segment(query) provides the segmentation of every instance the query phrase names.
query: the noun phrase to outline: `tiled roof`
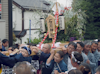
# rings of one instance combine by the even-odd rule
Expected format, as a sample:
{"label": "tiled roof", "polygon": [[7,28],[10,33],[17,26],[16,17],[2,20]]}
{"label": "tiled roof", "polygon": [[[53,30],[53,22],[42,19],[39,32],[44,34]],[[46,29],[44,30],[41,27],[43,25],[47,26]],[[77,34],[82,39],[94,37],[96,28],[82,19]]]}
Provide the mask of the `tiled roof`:
{"label": "tiled roof", "polygon": [[45,10],[49,10],[50,8],[49,9],[50,4],[44,0],[12,0],[24,8],[33,9]]}

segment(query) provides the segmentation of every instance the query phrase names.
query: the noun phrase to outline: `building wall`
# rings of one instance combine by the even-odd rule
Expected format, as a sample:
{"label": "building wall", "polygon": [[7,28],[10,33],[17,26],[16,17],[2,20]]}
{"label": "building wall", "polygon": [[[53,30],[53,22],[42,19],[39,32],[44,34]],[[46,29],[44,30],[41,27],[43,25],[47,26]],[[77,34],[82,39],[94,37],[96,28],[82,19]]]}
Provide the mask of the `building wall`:
{"label": "building wall", "polygon": [[[29,29],[30,22],[28,21],[31,20],[31,29],[39,29],[40,27],[39,22],[40,16],[37,12],[29,11],[25,11],[24,14],[24,29]],[[36,38],[34,37],[39,38],[39,34],[38,30],[31,30],[31,39],[32,39]],[[25,37],[22,38],[22,43],[26,42],[27,40],[28,37],[29,39],[29,30],[27,30],[27,32],[25,36]],[[37,32],[37,33],[36,34],[36,32]]]}
{"label": "building wall", "polygon": [[24,29],[29,29],[29,20],[31,20],[31,23],[32,27],[30,28],[40,28],[39,22],[40,20],[39,21],[40,17],[40,16],[37,12],[31,11],[25,11],[24,14]]}
{"label": "building wall", "polygon": [[[9,34],[8,27],[10,27],[8,26],[8,0],[1,0],[1,4],[2,4],[2,13],[1,13],[1,20],[3,20],[4,21],[4,23],[0,22],[0,25],[2,24],[2,25],[5,24],[5,27],[3,27],[0,30],[3,33],[0,35],[1,38],[3,37],[7,39],[9,38],[9,35],[8,34]],[[3,36],[4,33],[6,34]],[[1,27],[1,26],[0,27]],[[4,36],[5,36],[5,37]]]}
{"label": "building wall", "polygon": [[0,38],[2,41],[5,37],[6,39],[6,24],[5,20],[0,20]]}
{"label": "building wall", "polygon": [[13,4],[13,26],[14,30],[19,31],[23,30],[22,29],[22,10]]}
{"label": "building wall", "polygon": [[[39,29],[40,27],[39,22],[40,16],[37,12],[31,11],[29,11],[25,10],[24,15],[24,29],[28,31],[27,32],[25,36],[23,37],[22,38],[22,43],[23,43],[27,42],[27,38],[29,38],[29,20],[31,20],[31,29],[35,29],[35,30],[31,30],[31,39],[32,39],[36,38],[34,37],[39,38],[39,32],[37,31],[40,31],[36,29]],[[21,31],[22,29],[22,10],[13,4],[13,26],[14,30],[16,30]],[[18,38],[16,43],[20,43],[20,40],[19,42]],[[36,32],[37,32],[37,33],[36,34]]]}

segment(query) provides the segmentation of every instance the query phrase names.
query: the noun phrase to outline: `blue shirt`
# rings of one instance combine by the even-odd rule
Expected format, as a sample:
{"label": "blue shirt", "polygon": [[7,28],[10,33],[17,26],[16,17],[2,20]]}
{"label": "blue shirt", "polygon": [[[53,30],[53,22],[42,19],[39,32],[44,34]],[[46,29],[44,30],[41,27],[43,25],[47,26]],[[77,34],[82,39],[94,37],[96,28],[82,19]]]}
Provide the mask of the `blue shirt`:
{"label": "blue shirt", "polygon": [[[58,65],[55,66],[56,67],[55,71],[56,69],[59,73],[67,71],[67,65],[66,64],[63,60],[59,62]],[[49,68],[54,68],[54,63],[55,64],[57,64],[56,61],[55,63],[53,59],[49,64],[46,64],[46,67]],[[58,68],[60,67],[60,69]],[[58,66],[59,64],[59,67]]]}
{"label": "blue shirt", "polygon": [[3,45],[2,46],[2,51],[7,51]]}
{"label": "blue shirt", "polygon": [[89,64],[91,68],[92,72],[92,74],[96,74],[95,73],[94,67],[96,66],[95,59],[94,55],[90,52],[89,51],[87,55],[90,62],[90,64]]}
{"label": "blue shirt", "polygon": [[81,53],[81,54],[83,58],[83,63],[86,63],[87,60],[89,60],[86,54],[82,52]]}
{"label": "blue shirt", "polygon": [[100,55],[98,51],[96,50],[97,51],[93,52],[93,54],[95,58],[94,59],[96,64],[95,69],[98,67],[98,62],[100,58]]}

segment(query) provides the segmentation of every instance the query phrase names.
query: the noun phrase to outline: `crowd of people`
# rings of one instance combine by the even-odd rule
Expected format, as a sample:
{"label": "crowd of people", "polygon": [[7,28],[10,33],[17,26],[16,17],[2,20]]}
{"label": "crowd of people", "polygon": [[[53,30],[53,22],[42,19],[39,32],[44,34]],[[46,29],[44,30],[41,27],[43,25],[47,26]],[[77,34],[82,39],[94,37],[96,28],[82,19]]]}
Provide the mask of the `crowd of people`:
{"label": "crowd of people", "polygon": [[[7,39],[3,39],[2,42],[0,40],[0,68],[4,68],[6,65],[5,70],[8,66],[11,71],[12,69],[11,73],[8,73],[2,69],[2,70],[1,74],[100,74],[100,44],[100,40],[96,41],[88,41],[88,40],[83,42],[79,41],[74,42],[69,42],[69,44],[64,46],[61,46],[51,49],[51,45],[50,45],[47,43],[43,45],[42,49],[39,49],[36,45],[30,44],[16,44],[10,47],[6,50],[5,47],[7,47],[9,42]],[[36,69],[34,65],[31,64],[32,60],[37,60],[39,61],[38,66],[39,64],[39,69]],[[32,55],[33,51],[36,54]],[[62,49],[58,51],[54,51],[57,50],[60,49]]]}

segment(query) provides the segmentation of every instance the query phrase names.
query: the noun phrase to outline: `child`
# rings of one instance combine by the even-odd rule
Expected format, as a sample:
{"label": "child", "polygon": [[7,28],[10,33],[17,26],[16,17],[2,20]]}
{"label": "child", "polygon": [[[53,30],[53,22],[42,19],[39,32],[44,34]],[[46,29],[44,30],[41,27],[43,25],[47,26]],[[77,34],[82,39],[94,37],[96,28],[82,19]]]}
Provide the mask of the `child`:
{"label": "child", "polygon": [[63,60],[64,53],[62,51],[58,51],[58,52],[54,54],[54,50],[52,50],[51,53],[50,57],[48,58],[46,64],[46,68],[52,69],[52,73],[50,74],[59,74],[59,73],[67,71],[67,66]]}

